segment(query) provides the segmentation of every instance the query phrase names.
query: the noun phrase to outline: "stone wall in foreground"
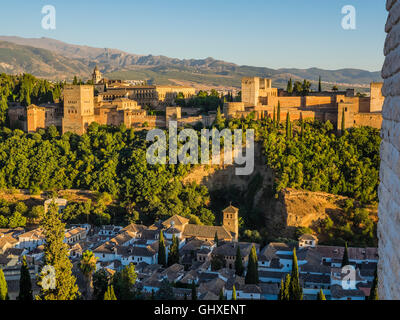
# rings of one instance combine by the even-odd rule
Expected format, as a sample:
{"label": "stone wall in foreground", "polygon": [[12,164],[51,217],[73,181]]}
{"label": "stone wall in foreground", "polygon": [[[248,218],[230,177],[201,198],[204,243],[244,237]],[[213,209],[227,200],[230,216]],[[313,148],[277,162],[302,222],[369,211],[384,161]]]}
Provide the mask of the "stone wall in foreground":
{"label": "stone wall in foreground", "polygon": [[381,134],[383,139],[381,147],[381,162],[380,175],[381,183],[379,187],[379,220],[378,227],[379,249],[379,262],[378,266],[379,284],[379,293],[380,299],[400,299],[400,0],[387,0],[386,7],[389,12],[386,28],[387,36],[384,51],[386,57],[382,72],[384,83],[382,93],[386,97],[383,109],[383,120]]}

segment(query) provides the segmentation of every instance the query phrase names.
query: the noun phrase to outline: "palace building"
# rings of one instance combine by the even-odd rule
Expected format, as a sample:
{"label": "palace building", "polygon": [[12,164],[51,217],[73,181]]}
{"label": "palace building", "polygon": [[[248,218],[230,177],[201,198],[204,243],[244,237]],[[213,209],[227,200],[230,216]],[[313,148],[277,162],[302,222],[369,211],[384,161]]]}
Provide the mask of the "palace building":
{"label": "palace building", "polygon": [[257,119],[267,116],[273,118],[274,109],[277,113],[277,108],[279,103],[281,112],[280,117],[281,121],[285,121],[288,112],[291,120],[308,119],[317,119],[324,122],[328,120],[340,129],[342,121],[343,113],[345,116],[345,128],[350,128],[356,126],[369,126],[377,128],[381,128],[382,118],[382,108],[384,101],[381,91],[383,83],[371,83],[370,88],[370,97],[359,97],[354,95],[354,90],[350,89],[342,92],[337,91],[327,92],[312,92],[306,96],[296,96],[290,95],[286,92],[272,87],[272,80],[255,77],[251,78],[247,77],[242,79],[242,102],[229,102],[224,105],[224,113],[226,118],[238,118],[245,117],[253,113]]}
{"label": "palace building", "polygon": [[101,73],[96,66],[92,75],[92,81],[97,91],[106,97],[123,94],[128,98],[136,101],[142,107],[147,106],[161,110],[165,107],[174,103],[177,96],[180,92],[184,95],[185,99],[189,99],[195,95],[196,93],[195,89],[191,87],[181,86],[169,86],[147,85],[145,81],[137,81],[110,80],[103,78]]}
{"label": "palace building", "polygon": [[[92,75],[92,85],[66,85],[63,90],[64,99],[63,104],[31,105],[27,107],[16,105],[10,106],[8,112],[11,127],[18,128],[27,132],[35,132],[39,129],[44,129],[53,125],[61,129],[62,133],[71,132],[81,135],[85,132],[91,123],[96,122],[102,125],[113,125],[117,126],[123,124],[128,128],[149,128],[166,126],[166,117],[148,115],[144,107],[149,107],[160,110],[165,111],[169,105],[173,105],[178,94],[182,93],[187,100],[195,94],[195,88],[175,86],[148,86],[134,81],[124,82],[120,80],[108,80],[104,78],[96,65]],[[192,121],[203,120],[199,118]]]}

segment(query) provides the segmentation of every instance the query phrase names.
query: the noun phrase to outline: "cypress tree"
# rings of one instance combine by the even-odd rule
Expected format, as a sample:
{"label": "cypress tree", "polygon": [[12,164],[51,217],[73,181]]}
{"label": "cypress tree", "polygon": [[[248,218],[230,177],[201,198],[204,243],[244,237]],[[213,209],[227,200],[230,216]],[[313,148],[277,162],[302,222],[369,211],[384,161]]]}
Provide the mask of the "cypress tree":
{"label": "cypress tree", "polygon": [[277,126],[279,129],[280,125],[280,118],[281,110],[280,101],[278,101],[277,116]]}
{"label": "cypress tree", "polygon": [[236,275],[241,276],[243,275],[244,271],[244,267],[243,265],[241,253],[239,243],[237,246],[237,250],[235,264],[235,271]]}
{"label": "cypress tree", "polygon": [[375,271],[374,278],[371,289],[370,294],[368,298],[368,300],[379,300],[378,291],[378,279],[377,268]]}
{"label": "cypress tree", "polygon": [[345,244],[344,252],[342,260],[342,269],[345,266],[349,265],[348,251],[347,242]]}
{"label": "cypress tree", "polygon": [[291,94],[293,93],[293,89],[292,78],[290,78],[287,85],[287,91],[290,95]]}
{"label": "cypress tree", "polygon": [[164,267],[167,265],[166,256],[165,244],[164,239],[163,233],[164,232],[160,231],[159,238],[158,259],[158,264],[164,266]]}
{"label": "cypress tree", "polygon": [[284,288],[284,284],[283,277],[281,280],[279,293],[278,294],[278,300],[281,301],[283,300],[284,294],[283,296]]}
{"label": "cypress tree", "polygon": [[179,243],[177,237],[176,238],[173,234],[172,243],[169,249],[168,260],[168,261],[167,265],[170,266],[176,263],[179,263]]}
{"label": "cypress tree", "polygon": [[2,269],[0,267],[0,300],[9,300],[8,293],[8,289],[7,282],[6,282],[4,274]]}
{"label": "cypress tree", "polygon": [[[44,255],[44,265],[51,266],[54,268],[55,274],[55,288],[44,288],[42,287],[39,299],[48,300],[75,300],[79,295],[78,287],[76,284],[76,279],[72,274],[72,264],[69,258],[68,246],[64,243],[65,229],[65,225],[61,220],[61,215],[53,202],[46,214],[44,214],[41,227],[44,231],[45,238]],[[48,275],[41,274],[39,278],[39,284],[41,284],[43,280],[47,280]]]}
{"label": "cypress tree", "polygon": [[301,127],[301,131],[300,135],[302,139],[304,136],[304,123],[302,113],[300,113],[300,119]]}
{"label": "cypress tree", "polygon": [[194,281],[192,281],[192,287],[191,285],[192,289],[191,287],[192,290],[191,294],[192,300],[197,300],[197,294],[196,285]]}
{"label": "cypress tree", "polygon": [[249,258],[245,281],[246,284],[258,284],[259,280],[258,273],[258,262],[256,250],[254,245],[253,245],[250,253]]}
{"label": "cypress tree", "polygon": [[303,294],[302,289],[300,285],[297,256],[296,251],[294,247],[293,254],[292,267],[292,271],[290,281],[290,300],[303,300]]}
{"label": "cypress tree", "polygon": [[215,233],[214,242],[218,248],[219,244],[218,235],[216,231]]}
{"label": "cypress tree", "polygon": [[276,125],[276,112],[275,107],[274,105],[273,112],[273,126],[275,129]]}
{"label": "cypress tree", "polygon": [[224,121],[223,120],[221,110],[219,106],[217,109],[217,113],[215,122],[218,127],[221,128],[223,124]]}
{"label": "cypress tree", "polygon": [[289,112],[287,112],[286,121],[286,137],[288,141],[291,138],[290,134],[291,128],[290,129],[291,124],[290,120],[290,116]]}
{"label": "cypress tree", "polygon": [[291,279],[290,274],[288,274],[285,276],[285,280],[281,279],[281,285],[279,293],[278,298],[280,301],[289,301],[290,299],[290,287]]}
{"label": "cypress tree", "polygon": [[106,292],[105,291],[104,300],[117,300],[114,290],[112,285],[109,285]]}
{"label": "cypress tree", "polygon": [[26,259],[26,256],[23,256],[22,264],[20,274],[19,291],[19,295],[16,300],[27,301],[31,301],[33,300],[32,289],[31,277],[30,276],[29,270]]}
{"label": "cypress tree", "polygon": [[317,300],[326,300],[326,298],[321,288],[317,295]]}
{"label": "cypress tree", "polygon": [[343,108],[342,115],[341,130],[342,133],[344,133],[345,129],[345,111]]}
{"label": "cypress tree", "polygon": [[319,75],[319,80],[318,91],[321,92],[322,92],[321,75],[320,77]]}
{"label": "cypress tree", "polygon": [[237,297],[235,285],[233,285],[232,298],[232,300],[237,300]]}

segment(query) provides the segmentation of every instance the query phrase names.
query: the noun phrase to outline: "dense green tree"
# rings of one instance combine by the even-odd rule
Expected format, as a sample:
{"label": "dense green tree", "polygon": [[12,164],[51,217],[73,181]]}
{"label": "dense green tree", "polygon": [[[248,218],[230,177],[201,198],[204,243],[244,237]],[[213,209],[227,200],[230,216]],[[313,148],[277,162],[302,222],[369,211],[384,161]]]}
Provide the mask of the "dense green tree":
{"label": "dense green tree", "polygon": [[166,255],[166,251],[165,247],[164,236],[162,231],[160,231],[159,236],[158,256],[158,264],[163,266],[167,266]]}
{"label": "dense green tree", "polygon": [[104,295],[104,300],[117,300],[117,298],[114,291],[113,285],[109,285],[107,288],[107,289]]}
{"label": "dense green tree", "polygon": [[278,296],[278,300],[283,301],[289,301],[290,299],[290,287],[291,279],[290,274],[285,275],[285,279],[282,278],[279,292]]}
{"label": "dense green tree", "polygon": [[275,107],[274,105],[273,112],[273,126],[275,129],[276,125],[276,112]]}
{"label": "dense green tree", "polygon": [[223,129],[224,127],[224,119],[223,119],[220,107],[217,108],[217,113],[216,117],[215,124],[219,130]]}
{"label": "dense green tree", "polygon": [[219,241],[217,232],[215,232],[214,241],[214,242],[218,248],[219,245]]}
{"label": "dense green tree", "polygon": [[294,94],[297,95],[302,95],[303,91],[303,83],[299,81],[295,81],[293,89]]}
{"label": "dense green tree", "polygon": [[[76,279],[72,274],[72,264],[69,258],[68,246],[64,242],[65,224],[61,222],[61,216],[55,204],[53,203],[45,214],[41,224],[45,236],[44,255],[44,265],[51,266],[55,269],[55,288],[46,288],[42,287],[39,298],[45,300],[74,300],[79,296],[78,287],[76,284]],[[46,275],[41,274],[39,278],[39,285],[45,280]]]}
{"label": "dense green tree", "polygon": [[319,76],[318,91],[318,92],[322,92],[322,91],[321,76]]}
{"label": "dense green tree", "polygon": [[341,131],[343,134],[346,129],[346,127],[345,122],[346,124],[345,115],[345,109],[343,109],[342,114],[341,127]]}
{"label": "dense green tree", "polygon": [[258,284],[259,282],[258,269],[258,260],[255,246],[253,245],[250,253],[249,258],[246,275],[245,278],[245,283],[248,284]]}
{"label": "dense green tree", "polygon": [[290,94],[294,93],[293,92],[293,87],[292,78],[290,78],[288,82],[286,91]]}
{"label": "dense green tree", "polygon": [[311,89],[311,82],[307,81],[309,80],[304,79],[304,80],[301,87],[301,94],[304,96],[308,95]]}
{"label": "dense green tree", "polygon": [[172,242],[171,246],[169,247],[168,260],[167,266],[171,266],[174,264],[179,263],[179,242],[178,238],[173,235]]}
{"label": "dense green tree", "polygon": [[95,300],[102,300],[104,299],[104,295],[108,287],[109,279],[109,277],[106,271],[102,268],[94,273],[93,276],[93,292],[92,299]]}
{"label": "dense green tree", "polygon": [[280,101],[278,101],[277,114],[277,126],[279,129],[280,125],[281,117],[280,119],[281,113],[281,108]]}
{"label": "dense green tree", "polygon": [[117,296],[118,300],[132,300],[136,297],[134,295],[138,293],[134,291],[134,286],[136,282],[137,277],[137,273],[135,269],[135,264],[131,263],[120,271],[114,274],[112,282],[116,296]]}
{"label": "dense green tree", "polygon": [[290,119],[290,114],[291,113],[287,112],[286,123],[286,139],[289,140],[292,138],[292,127]]}
{"label": "dense green tree", "polygon": [[300,129],[301,127],[300,136],[301,140],[303,139],[304,135],[304,122],[302,113],[300,113]]}
{"label": "dense green tree", "polygon": [[242,276],[244,272],[244,268],[243,264],[242,257],[239,244],[237,244],[237,250],[235,262],[235,274],[239,276]]}
{"label": "dense green tree", "polygon": [[[313,191],[321,191],[351,197],[365,204],[377,201],[377,192],[380,161],[379,152],[380,139],[378,130],[369,127],[355,128],[350,129],[345,135],[340,136],[334,135],[332,123],[309,122],[303,121],[303,139],[298,134],[288,141],[286,135],[275,131],[267,127],[263,128],[264,148],[268,166],[273,169],[277,178],[276,191],[280,192],[283,188],[298,188]],[[358,224],[353,227],[363,228],[362,224]],[[363,227],[371,229],[369,224]]]}
{"label": "dense green tree", "polygon": [[290,300],[303,300],[303,294],[302,289],[300,283],[298,265],[296,250],[294,247],[293,251],[292,268],[292,270],[290,280]]}
{"label": "dense green tree", "polygon": [[28,265],[26,260],[26,256],[24,254],[22,261],[21,269],[20,272],[19,293],[17,300],[26,301],[31,301],[33,300],[32,287],[31,278]]}
{"label": "dense green tree", "polygon": [[0,127],[5,125],[6,124],[7,114],[8,109],[7,98],[5,95],[1,95],[1,92],[0,94]]}

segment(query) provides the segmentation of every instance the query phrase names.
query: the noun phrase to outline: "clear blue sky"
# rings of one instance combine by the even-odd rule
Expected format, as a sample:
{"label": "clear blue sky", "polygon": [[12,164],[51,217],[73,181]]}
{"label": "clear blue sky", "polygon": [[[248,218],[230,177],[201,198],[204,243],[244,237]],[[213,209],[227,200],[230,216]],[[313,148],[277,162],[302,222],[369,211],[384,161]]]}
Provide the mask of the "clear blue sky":
{"label": "clear blue sky", "polygon": [[[0,0],[1,6],[0,34],[27,37],[49,37],[70,43],[101,47],[117,48],[131,53],[161,55],[179,58],[202,58],[211,57],[240,64],[275,68],[288,67],[304,68],[317,67],[328,69],[351,68],[359,68],[375,71],[380,70],[383,62],[384,27],[387,17],[384,0],[172,0],[45,0]],[[41,8],[48,4],[54,5],[57,11],[56,30],[50,31],[41,28]],[[345,5],[353,5],[357,11],[357,30],[343,30],[341,26],[342,15],[341,8]]]}

